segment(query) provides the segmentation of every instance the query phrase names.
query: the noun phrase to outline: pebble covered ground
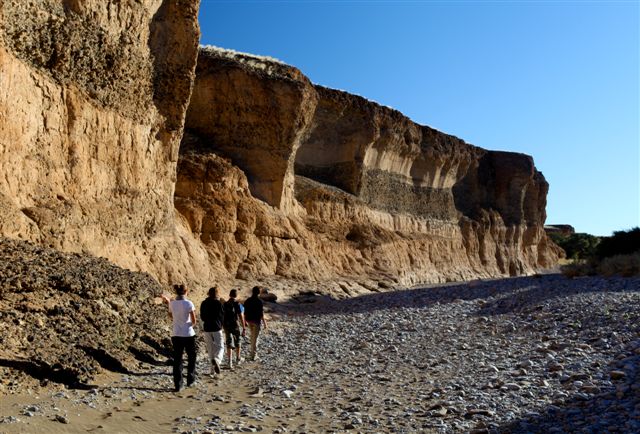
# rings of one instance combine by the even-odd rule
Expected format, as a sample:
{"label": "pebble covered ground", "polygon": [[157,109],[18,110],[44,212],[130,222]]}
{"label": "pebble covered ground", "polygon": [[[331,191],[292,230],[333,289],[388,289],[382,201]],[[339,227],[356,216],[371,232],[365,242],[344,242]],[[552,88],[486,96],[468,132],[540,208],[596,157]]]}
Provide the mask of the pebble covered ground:
{"label": "pebble covered ground", "polygon": [[640,432],[640,278],[588,278],[569,279],[556,274],[376,293],[337,301],[310,293],[286,304],[269,304],[271,321],[261,341],[259,362],[245,362],[233,371],[225,370],[219,378],[210,379],[202,346],[198,366],[200,377],[196,385],[177,394],[171,392],[170,367],[141,364],[137,375],[125,375],[92,390],[39,391],[3,403],[0,432],[17,432],[39,427],[50,431],[71,431],[73,426],[94,432],[112,432],[119,426],[138,432],[222,433],[229,432],[384,432],[485,433]]}

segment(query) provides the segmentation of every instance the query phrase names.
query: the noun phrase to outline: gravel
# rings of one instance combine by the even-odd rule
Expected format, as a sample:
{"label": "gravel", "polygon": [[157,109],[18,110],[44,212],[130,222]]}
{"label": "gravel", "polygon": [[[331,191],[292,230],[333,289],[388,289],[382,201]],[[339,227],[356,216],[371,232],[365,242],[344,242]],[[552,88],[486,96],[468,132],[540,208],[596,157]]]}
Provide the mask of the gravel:
{"label": "gravel", "polygon": [[[554,429],[590,432],[611,431],[640,432],[640,338],[640,279],[586,278],[570,280],[560,276],[526,277],[378,294],[335,302],[318,297],[318,303],[300,305],[301,315],[288,315],[281,328],[264,340],[261,350],[263,362],[260,370],[250,371],[247,376],[273,397],[295,388],[294,402],[281,401],[284,411],[295,411],[296,401],[306,410],[324,407],[318,418],[325,418],[332,430],[355,429],[369,431],[417,432],[421,431],[454,432],[474,430],[494,432],[534,432]],[[275,372],[279,375],[265,376],[265,372]]]}
{"label": "gravel", "polygon": [[[402,290],[336,301],[321,295],[306,296],[304,303],[266,304],[271,320],[259,343],[260,362],[247,362],[215,379],[201,375],[196,385],[174,396],[169,366],[139,365],[145,375],[123,375],[109,386],[87,391],[80,390],[50,391],[50,405],[24,406],[0,420],[8,426],[23,423],[22,410],[52,418],[65,403],[119,413],[119,402],[143,403],[171,399],[187,399],[194,410],[171,419],[171,432],[201,433],[260,432],[300,433],[305,432],[490,433],[569,432],[640,432],[640,278],[568,278],[558,275],[547,275]],[[210,372],[201,346],[197,372]]]}

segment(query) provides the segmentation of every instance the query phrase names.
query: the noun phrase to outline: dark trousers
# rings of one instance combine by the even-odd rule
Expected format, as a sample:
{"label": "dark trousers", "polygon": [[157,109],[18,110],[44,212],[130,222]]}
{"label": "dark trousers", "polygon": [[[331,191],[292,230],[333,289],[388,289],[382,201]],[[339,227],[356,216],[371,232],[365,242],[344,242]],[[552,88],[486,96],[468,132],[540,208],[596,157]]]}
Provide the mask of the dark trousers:
{"label": "dark trousers", "polygon": [[183,366],[182,361],[183,353],[186,349],[187,357],[187,385],[191,385],[195,380],[196,352],[196,343],[195,336],[191,337],[182,337],[174,336],[171,338],[173,349],[173,371],[174,385],[176,389],[180,389],[183,385],[182,372]]}

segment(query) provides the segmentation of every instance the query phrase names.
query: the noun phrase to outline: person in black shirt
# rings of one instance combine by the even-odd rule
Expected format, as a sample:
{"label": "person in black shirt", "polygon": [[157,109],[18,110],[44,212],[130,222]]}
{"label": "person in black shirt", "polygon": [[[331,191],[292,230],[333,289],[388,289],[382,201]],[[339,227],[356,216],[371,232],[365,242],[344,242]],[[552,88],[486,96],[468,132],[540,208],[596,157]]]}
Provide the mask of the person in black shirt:
{"label": "person in black shirt", "polygon": [[264,315],[263,302],[259,297],[260,291],[259,285],[252,288],[252,296],[246,300],[244,304],[245,310],[244,314],[246,322],[249,328],[250,334],[250,345],[249,360],[256,360],[257,356],[258,339],[262,324],[266,331],[267,325]]}
{"label": "person in black shirt", "polygon": [[239,325],[241,325],[243,330],[242,335],[244,336],[246,326],[239,302],[236,300],[237,294],[236,290],[232,289],[229,294],[230,299],[225,302],[223,307],[224,311],[224,318],[223,327],[226,338],[227,354],[227,364],[229,369],[233,369],[232,354],[233,349],[235,349],[236,355],[236,365],[241,362],[240,354],[241,346]]}
{"label": "person in black shirt", "polygon": [[209,358],[211,362],[211,375],[220,374],[220,367],[224,353],[223,336],[223,331],[222,331],[224,316],[222,303],[219,299],[217,287],[211,287],[208,292],[208,297],[201,303],[200,310],[200,315],[203,322],[204,337]]}

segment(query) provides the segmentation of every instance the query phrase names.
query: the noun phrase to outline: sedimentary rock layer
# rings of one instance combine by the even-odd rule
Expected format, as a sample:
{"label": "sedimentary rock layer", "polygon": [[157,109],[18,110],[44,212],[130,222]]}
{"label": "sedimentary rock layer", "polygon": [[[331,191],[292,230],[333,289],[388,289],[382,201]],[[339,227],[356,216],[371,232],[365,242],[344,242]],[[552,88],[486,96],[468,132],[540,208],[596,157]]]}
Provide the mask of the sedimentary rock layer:
{"label": "sedimentary rock layer", "polygon": [[179,142],[194,75],[199,31],[197,22],[198,0],[146,0],[125,2],[109,0],[39,0],[35,1],[5,0],[0,5],[0,229],[2,235],[30,240],[68,251],[87,251],[110,259],[123,266],[152,272],[164,280],[207,273],[207,257],[175,218],[172,202]]}
{"label": "sedimentary rock layer", "polygon": [[[200,49],[195,86],[185,125],[187,133],[179,166],[178,183],[192,187],[177,190],[176,205],[208,249],[232,276],[257,278],[272,275],[315,280],[343,278],[359,280],[365,288],[373,280],[391,276],[404,283],[524,274],[555,264],[559,253],[543,232],[548,185],[529,156],[515,153],[487,151],[429,127],[418,125],[397,111],[347,93],[310,84],[298,70],[275,61],[214,48]],[[234,181],[231,188],[220,185],[205,195],[195,186],[207,184],[204,167],[216,160],[216,173]],[[215,197],[231,198],[231,202],[216,209],[207,204]],[[291,188],[296,198],[292,205],[277,199],[288,196]],[[271,184],[268,195],[264,191],[265,179]],[[247,215],[261,224],[248,224]],[[221,165],[218,155],[231,160]],[[205,229],[204,221],[217,221]],[[295,173],[295,185],[289,181]]]}

